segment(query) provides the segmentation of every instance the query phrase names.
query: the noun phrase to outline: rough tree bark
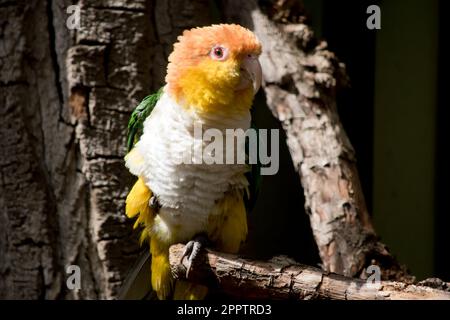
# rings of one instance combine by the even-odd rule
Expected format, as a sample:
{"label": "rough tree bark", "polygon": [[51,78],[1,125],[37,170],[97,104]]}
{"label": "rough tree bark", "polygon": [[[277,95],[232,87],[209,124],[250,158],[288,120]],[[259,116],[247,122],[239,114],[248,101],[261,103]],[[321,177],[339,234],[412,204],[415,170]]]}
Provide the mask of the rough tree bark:
{"label": "rough tree bark", "polygon": [[[34,0],[9,1],[1,0],[0,5],[0,230],[0,298],[22,298],[26,299],[47,298],[113,298],[139,251],[137,239],[124,215],[124,199],[133,180],[123,165],[126,127],[131,111],[143,97],[161,86],[164,80],[166,59],[177,36],[184,29],[199,25],[209,24],[208,15],[196,15],[196,12],[209,12],[209,1],[85,0],[76,1]],[[66,288],[65,265],[78,264],[81,269],[81,291],[71,291]],[[66,28],[67,7],[73,4],[81,5],[81,23],[79,31]]]}
{"label": "rough tree bark", "polygon": [[[326,272],[320,269],[300,264],[285,256],[277,256],[268,261],[258,261],[246,259],[235,255],[208,250],[206,254],[195,262],[190,271],[188,279],[193,282],[206,284],[210,288],[218,287],[221,292],[235,299],[279,299],[302,300],[322,299],[345,300],[423,300],[427,299],[438,300],[450,300],[450,291],[439,290],[424,286],[409,285],[401,282],[385,281],[378,283],[347,277],[340,275]],[[181,279],[186,278],[187,259],[180,264],[184,249],[184,245],[175,245],[170,248],[170,260],[172,271],[176,278]]]}
{"label": "rough tree bark", "polygon": [[309,216],[313,232],[325,270],[353,277],[365,277],[367,265],[375,264],[380,266],[383,278],[409,282],[414,280],[389,252],[385,245],[379,241],[370,220],[357,172],[355,152],[340,122],[336,106],[336,90],[348,84],[344,64],[340,63],[333,53],[327,50],[327,43],[316,39],[311,28],[306,23],[305,11],[301,2],[284,0],[266,1],[261,6],[254,0],[242,2],[237,0],[223,0],[223,10],[228,21],[238,23],[253,29],[264,45],[264,49],[260,59],[264,72],[264,89],[269,107],[274,115],[282,124],[287,136],[287,142],[294,165],[299,174],[306,199],[305,207]]}

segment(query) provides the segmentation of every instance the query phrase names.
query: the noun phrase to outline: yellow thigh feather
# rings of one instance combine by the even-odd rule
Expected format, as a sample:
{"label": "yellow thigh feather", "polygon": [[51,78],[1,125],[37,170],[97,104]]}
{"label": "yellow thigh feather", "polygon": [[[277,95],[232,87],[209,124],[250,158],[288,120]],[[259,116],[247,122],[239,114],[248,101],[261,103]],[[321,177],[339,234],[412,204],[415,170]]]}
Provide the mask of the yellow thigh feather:
{"label": "yellow thigh feather", "polygon": [[[174,281],[170,271],[169,252],[169,246],[173,243],[165,243],[156,237],[150,237],[150,231],[154,221],[155,213],[148,204],[152,194],[151,190],[147,187],[143,179],[139,178],[128,195],[126,201],[126,213],[129,218],[137,217],[134,227],[143,226],[144,228],[141,235],[141,242],[150,239],[150,250],[152,258],[151,269],[151,284],[159,299],[166,299],[170,298],[173,292],[173,298],[184,300],[203,299],[206,295],[208,290],[207,287],[185,281]],[[223,199],[216,205],[214,214],[210,215],[208,223],[208,236],[217,250],[232,253],[236,253],[247,235],[247,222],[246,211],[241,192],[236,191],[227,193]]]}
{"label": "yellow thigh feather", "polygon": [[217,213],[210,216],[208,226],[208,236],[214,243],[215,247],[217,250],[229,253],[238,253],[241,243],[245,241],[248,232],[246,210],[243,198],[243,193],[239,191],[234,191],[226,194],[224,198],[220,201],[216,207]]}

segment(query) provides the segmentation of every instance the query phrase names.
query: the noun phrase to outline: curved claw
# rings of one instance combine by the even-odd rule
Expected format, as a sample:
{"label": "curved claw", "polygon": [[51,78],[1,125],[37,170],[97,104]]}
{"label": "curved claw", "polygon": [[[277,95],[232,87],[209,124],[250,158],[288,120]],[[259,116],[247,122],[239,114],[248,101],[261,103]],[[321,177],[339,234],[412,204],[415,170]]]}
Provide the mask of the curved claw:
{"label": "curved claw", "polygon": [[180,264],[182,263],[184,258],[187,257],[188,261],[188,264],[186,272],[186,278],[188,278],[192,265],[194,261],[198,256],[200,251],[205,245],[207,241],[204,236],[197,236],[196,238],[190,241],[186,244],[182,255],[180,260]]}

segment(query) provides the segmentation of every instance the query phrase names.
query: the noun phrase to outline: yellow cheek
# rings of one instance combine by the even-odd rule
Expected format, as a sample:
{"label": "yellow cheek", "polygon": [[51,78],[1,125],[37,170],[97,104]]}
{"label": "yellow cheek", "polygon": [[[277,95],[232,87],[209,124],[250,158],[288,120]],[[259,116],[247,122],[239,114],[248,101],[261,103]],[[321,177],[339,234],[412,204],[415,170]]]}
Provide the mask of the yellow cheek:
{"label": "yellow cheek", "polygon": [[207,113],[220,113],[225,109],[231,112],[243,112],[248,110],[251,106],[253,98],[253,94],[252,89],[235,92],[234,89],[240,80],[237,63],[231,60],[222,62],[210,60],[206,60],[198,65],[187,70],[178,81],[182,89],[181,96],[177,97],[180,101],[180,98],[184,100],[184,105],[189,108],[194,108],[199,111]]}

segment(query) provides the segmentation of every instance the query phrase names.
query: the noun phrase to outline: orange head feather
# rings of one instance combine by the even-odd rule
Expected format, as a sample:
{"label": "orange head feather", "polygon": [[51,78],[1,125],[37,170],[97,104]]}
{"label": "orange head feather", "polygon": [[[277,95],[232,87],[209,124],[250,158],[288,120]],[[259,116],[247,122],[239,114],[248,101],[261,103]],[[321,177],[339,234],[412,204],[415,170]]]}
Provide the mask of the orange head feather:
{"label": "orange head feather", "polygon": [[188,108],[194,108],[200,112],[216,112],[245,111],[250,108],[255,92],[251,86],[242,84],[245,77],[242,66],[245,60],[250,58],[256,61],[261,52],[261,44],[251,31],[241,26],[234,24],[222,24],[183,31],[182,35],[178,37],[178,41],[174,45],[174,49],[170,56],[166,79],[169,93],[180,103]]}

